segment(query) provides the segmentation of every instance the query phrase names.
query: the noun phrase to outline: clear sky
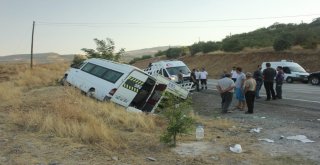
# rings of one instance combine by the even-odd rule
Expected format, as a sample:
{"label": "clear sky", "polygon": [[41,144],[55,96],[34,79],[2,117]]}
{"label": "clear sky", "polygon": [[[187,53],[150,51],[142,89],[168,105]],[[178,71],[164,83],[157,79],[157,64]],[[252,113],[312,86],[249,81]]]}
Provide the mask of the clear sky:
{"label": "clear sky", "polygon": [[32,22],[36,20],[34,46],[34,53],[55,52],[63,54],[81,53],[81,48],[96,48],[92,38],[104,39],[108,37],[114,40],[117,49],[124,48],[127,50],[132,50],[152,47],[174,45],[190,45],[199,41],[219,41],[229,34],[235,34],[252,31],[258,28],[267,27],[276,22],[285,23],[298,23],[302,22],[309,23],[315,18],[320,17],[320,0],[111,0],[0,0],[0,55],[6,55],[30,53]]}

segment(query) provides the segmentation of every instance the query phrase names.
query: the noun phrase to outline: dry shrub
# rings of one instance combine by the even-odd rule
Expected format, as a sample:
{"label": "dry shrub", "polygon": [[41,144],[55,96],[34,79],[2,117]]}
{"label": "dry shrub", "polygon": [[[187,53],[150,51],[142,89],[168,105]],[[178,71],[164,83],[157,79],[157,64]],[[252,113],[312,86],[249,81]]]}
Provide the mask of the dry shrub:
{"label": "dry shrub", "polygon": [[4,82],[0,83],[0,101],[1,105],[16,105],[20,104],[21,101],[20,98],[22,94],[21,88],[18,87],[13,84],[15,83],[9,82]]}
{"label": "dry shrub", "polygon": [[64,72],[66,71],[67,66],[66,62],[62,64],[54,64],[38,65],[34,67],[31,69],[29,68],[23,71],[18,73],[18,75],[14,78],[14,82],[19,86],[27,88],[32,88],[36,87],[43,86],[55,85],[60,78],[62,77]]}

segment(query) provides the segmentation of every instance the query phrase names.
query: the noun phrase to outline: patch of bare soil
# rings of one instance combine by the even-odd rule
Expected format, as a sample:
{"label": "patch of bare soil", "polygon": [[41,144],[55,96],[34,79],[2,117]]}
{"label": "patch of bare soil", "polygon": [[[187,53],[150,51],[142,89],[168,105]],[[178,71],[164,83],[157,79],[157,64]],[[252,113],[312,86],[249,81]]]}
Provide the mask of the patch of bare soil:
{"label": "patch of bare soil", "polygon": [[[284,100],[278,100],[270,102],[267,102],[263,100],[257,100],[255,103],[255,107],[254,114],[250,115],[246,114],[242,111],[235,110],[231,113],[225,114],[221,114],[220,103],[221,99],[217,92],[208,90],[194,93],[192,95],[192,99],[194,103],[194,111],[205,118],[222,118],[234,121],[239,124],[235,126],[244,128],[238,135],[247,140],[241,142],[242,138],[234,142],[241,144],[244,150],[250,152],[247,159],[249,160],[258,158],[264,161],[257,164],[280,163],[287,164],[320,164],[320,147],[320,142],[319,127],[320,129],[319,112],[315,109],[309,109],[304,106],[299,107],[295,106],[291,106]],[[303,143],[299,141],[285,139],[287,136],[303,135],[316,142],[310,143]],[[260,133],[249,133],[249,130],[260,127],[262,128]],[[264,141],[260,141],[257,139],[267,139],[274,140],[274,143],[269,143]],[[235,98],[232,105],[236,104]]]}

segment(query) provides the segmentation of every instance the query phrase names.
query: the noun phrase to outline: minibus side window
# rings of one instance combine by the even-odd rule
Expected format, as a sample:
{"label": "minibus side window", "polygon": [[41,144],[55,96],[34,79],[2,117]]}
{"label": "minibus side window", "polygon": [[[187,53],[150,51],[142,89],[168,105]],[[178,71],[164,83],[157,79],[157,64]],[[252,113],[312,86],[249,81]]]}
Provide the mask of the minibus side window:
{"label": "minibus side window", "polygon": [[100,66],[96,66],[89,72],[92,74],[98,77],[102,77],[102,76],[108,69],[105,68]]}
{"label": "minibus side window", "polygon": [[89,63],[87,63],[81,70],[85,72],[90,73],[90,72],[96,65]]}
{"label": "minibus side window", "polygon": [[109,69],[107,69],[107,70],[103,76],[101,78],[110,82],[114,83],[124,74],[120,72],[119,72]]}

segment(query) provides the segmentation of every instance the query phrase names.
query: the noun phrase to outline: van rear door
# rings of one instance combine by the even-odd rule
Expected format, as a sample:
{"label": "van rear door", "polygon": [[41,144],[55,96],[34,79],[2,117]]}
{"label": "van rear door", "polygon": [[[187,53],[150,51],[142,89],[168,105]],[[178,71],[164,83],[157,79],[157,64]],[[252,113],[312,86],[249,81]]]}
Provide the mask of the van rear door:
{"label": "van rear door", "polygon": [[146,101],[143,107],[141,107],[141,110],[147,112],[153,112],[154,110],[158,105],[162,98],[163,94],[163,93],[166,89],[167,85],[163,84],[157,84],[154,89],[151,96]]}
{"label": "van rear door", "polygon": [[142,88],[142,87],[145,83],[148,80],[149,76],[145,74],[135,70],[133,72],[132,71],[120,86],[119,86],[114,94],[110,100],[125,107],[128,107],[134,99],[138,93]]}

